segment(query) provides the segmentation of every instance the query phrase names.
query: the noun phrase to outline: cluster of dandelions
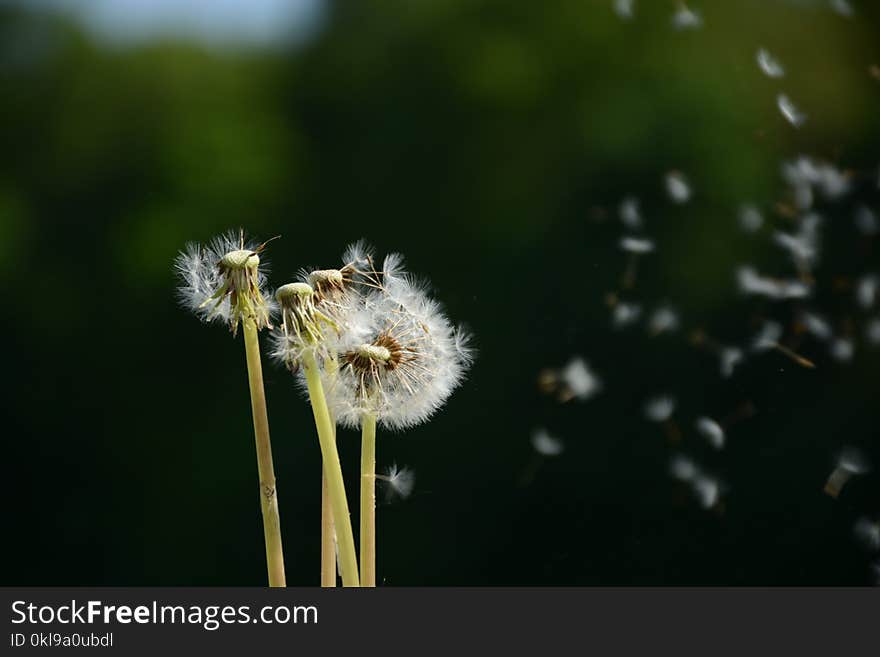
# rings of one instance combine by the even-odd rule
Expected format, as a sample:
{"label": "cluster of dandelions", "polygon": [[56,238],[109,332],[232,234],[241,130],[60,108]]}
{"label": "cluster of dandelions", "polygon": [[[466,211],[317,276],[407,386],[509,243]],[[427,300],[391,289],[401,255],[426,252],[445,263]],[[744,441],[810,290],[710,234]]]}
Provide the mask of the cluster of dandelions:
{"label": "cluster of dandelions", "polygon": [[[321,556],[321,586],[335,586],[337,564],[344,586],[376,586],[375,488],[377,479],[388,484],[389,490],[405,497],[413,490],[413,472],[393,465],[384,475],[376,475],[376,428],[405,430],[428,420],[462,382],[473,356],[468,333],[450,322],[425,285],[404,270],[401,255],[387,255],[381,269],[376,269],[372,252],[362,242],[348,247],[339,268],[301,272],[295,280],[269,294],[265,266],[260,257],[266,245],[249,242],[241,232],[218,237],[206,246],[188,245],[175,262],[181,282],[178,291],[181,302],[205,322],[223,322],[236,335],[243,328],[251,396],[270,587],[286,585],[275,481],[260,358],[259,330],[272,330],[270,355],[295,375],[312,407],[323,462]],[[336,441],[336,425],[361,430],[360,554],[356,549]]]}

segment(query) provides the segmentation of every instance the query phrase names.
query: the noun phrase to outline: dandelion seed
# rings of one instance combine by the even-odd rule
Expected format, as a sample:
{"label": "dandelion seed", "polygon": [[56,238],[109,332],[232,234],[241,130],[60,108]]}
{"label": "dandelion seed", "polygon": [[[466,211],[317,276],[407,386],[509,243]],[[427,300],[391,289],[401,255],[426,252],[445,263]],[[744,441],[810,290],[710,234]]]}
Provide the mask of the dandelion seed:
{"label": "dandelion seed", "polygon": [[405,467],[399,468],[395,462],[386,470],[385,474],[376,475],[376,478],[385,483],[387,487],[386,499],[389,501],[394,498],[406,499],[412,494],[415,484],[415,473],[412,469]]}
{"label": "dandelion seed", "polygon": [[845,447],[841,452],[837,460],[837,464],[825,484],[824,491],[833,498],[837,498],[845,485],[854,476],[866,474],[871,470],[870,463],[862,452],[856,448],[852,447]]}
{"label": "dandelion seed", "polygon": [[586,361],[578,356],[573,358],[562,368],[558,370],[548,369],[542,370],[538,378],[539,387],[546,393],[555,393],[559,402],[564,403],[572,400],[585,401],[596,395],[602,388],[602,382],[598,375],[592,371]]}
{"label": "dandelion seed", "polygon": [[804,312],[799,319],[800,323],[807,332],[814,337],[820,340],[829,340],[833,334],[830,324],[822,317],[814,313]]}
{"label": "dandelion seed", "polygon": [[847,18],[852,18],[855,12],[848,0],[830,0],[831,8],[838,14]]}
{"label": "dandelion seed", "polygon": [[720,450],[724,447],[726,438],[725,433],[720,424],[711,418],[707,417],[701,417],[696,420],[695,426],[697,430],[709,443],[713,447]]}
{"label": "dandelion seed", "polygon": [[693,491],[703,509],[710,509],[716,507],[720,499],[721,489],[721,483],[719,479],[705,474],[702,474],[697,476],[692,483]]}
{"label": "dandelion seed", "polygon": [[772,321],[765,321],[762,326],[759,332],[753,340],[752,345],[752,350],[759,351],[776,348],[782,335],[783,331],[782,327],[779,323]]}
{"label": "dandelion seed", "polygon": [[697,29],[702,26],[702,19],[700,15],[686,6],[682,1],[678,7],[672,18],[673,27],[678,30]]}
{"label": "dandelion seed", "polygon": [[800,280],[783,280],[773,279],[761,276],[751,266],[740,266],[736,272],[738,286],[743,293],[764,296],[771,299],[778,300],[806,298],[811,294],[810,286]]}
{"label": "dandelion seed", "polygon": [[640,210],[638,198],[630,196],[623,199],[620,204],[618,209],[618,213],[621,221],[625,227],[631,230],[640,230],[643,225],[643,221]]}
{"label": "dandelion seed", "polygon": [[642,309],[640,305],[636,304],[620,302],[615,305],[612,312],[612,319],[613,325],[617,328],[622,328],[630,325],[636,322],[641,315]]}
{"label": "dandelion seed", "polygon": [[793,196],[795,205],[799,210],[804,211],[808,210],[813,206],[814,198],[812,187],[808,185],[799,185],[793,188]]}
{"label": "dandelion seed", "polygon": [[855,346],[852,340],[847,338],[836,338],[831,342],[830,349],[831,356],[836,360],[840,362],[847,362],[851,361],[854,355]]}
{"label": "dandelion seed", "polygon": [[531,436],[531,444],[534,450],[539,454],[543,456],[557,456],[563,453],[564,449],[564,443],[558,438],[553,436],[543,428],[539,428],[534,430]]}
{"label": "dandelion seed", "polygon": [[669,471],[671,476],[677,480],[684,482],[690,483],[699,475],[700,471],[698,467],[693,460],[686,456],[680,454],[674,456],[670,463]]}
{"label": "dandelion seed", "polygon": [[620,240],[620,248],[626,252],[636,254],[643,254],[653,252],[655,248],[654,242],[648,239],[625,236]]}
{"label": "dandelion seed", "polygon": [[779,110],[783,116],[793,127],[798,128],[808,119],[807,115],[797,108],[787,95],[780,93],[777,97],[777,105]]}
{"label": "dandelion seed", "polygon": [[877,298],[878,286],[880,286],[880,277],[874,274],[869,274],[860,278],[856,285],[856,298],[859,306],[865,310],[869,310],[874,307]]}
{"label": "dandelion seed", "polygon": [[674,412],[676,404],[675,400],[672,396],[666,395],[662,395],[649,399],[645,404],[643,410],[646,418],[651,421],[660,423],[669,420]]}
{"label": "dandelion seed", "polygon": [[635,0],[614,0],[613,5],[614,11],[618,17],[624,20],[631,20],[634,16],[635,4]]}
{"label": "dandelion seed", "polygon": [[856,209],[854,216],[854,223],[861,234],[868,236],[872,236],[880,232],[880,224],[874,212],[864,205],[859,205]]}
{"label": "dandelion seed", "polygon": [[783,77],[785,72],[783,68],[776,58],[773,57],[769,52],[762,48],[757,51],[756,58],[759,67],[768,77],[775,78]]}
{"label": "dandelion seed", "polygon": [[672,201],[677,204],[684,204],[690,200],[692,193],[690,185],[682,173],[675,171],[671,171],[665,176],[666,189],[669,196]]}
{"label": "dandelion seed", "polygon": [[870,344],[875,345],[880,344],[880,318],[872,318],[867,323],[865,329],[865,335],[866,339]]}
{"label": "dandelion seed", "polygon": [[741,349],[734,347],[726,347],[721,350],[719,355],[720,361],[720,373],[723,378],[730,378],[736,367],[741,363],[744,358],[744,353]]}
{"label": "dandelion seed", "polygon": [[804,235],[793,235],[779,231],[776,231],[773,235],[772,241],[789,252],[799,270],[808,272],[817,255],[817,250],[816,246],[811,239]]}
{"label": "dandelion seed", "polygon": [[679,317],[676,311],[668,305],[664,305],[657,308],[652,314],[648,322],[649,332],[653,335],[657,335],[667,332],[672,332],[678,330],[680,323]]}
{"label": "dandelion seed", "polygon": [[756,206],[747,204],[741,206],[738,217],[740,229],[748,233],[755,233],[763,226],[764,220],[763,216]]}
{"label": "dandelion seed", "polygon": [[871,519],[867,517],[861,517],[856,522],[853,528],[854,536],[859,544],[866,550],[870,552],[876,552],[880,551],[880,521]]}
{"label": "dandelion seed", "polygon": [[806,186],[815,187],[827,200],[834,200],[848,193],[851,187],[851,175],[838,169],[829,163],[822,161],[817,161],[805,156],[801,156],[794,160],[782,164],[782,174],[788,184],[795,188]]}

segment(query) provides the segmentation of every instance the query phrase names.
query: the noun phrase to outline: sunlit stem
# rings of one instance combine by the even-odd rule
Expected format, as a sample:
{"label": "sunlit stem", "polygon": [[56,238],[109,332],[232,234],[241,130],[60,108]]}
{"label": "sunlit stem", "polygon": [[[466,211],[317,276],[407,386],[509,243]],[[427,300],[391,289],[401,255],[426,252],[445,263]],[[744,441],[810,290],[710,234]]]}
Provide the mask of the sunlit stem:
{"label": "sunlit stem", "polygon": [[[322,466],[321,526],[321,587],[335,587],[337,579],[337,555],[335,530],[326,475]],[[335,357],[326,360],[325,371],[328,376],[335,376],[338,366]],[[333,440],[336,441],[336,426],[333,422]]]}
{"label": "sunlit stem", "polygon": [[310,350],[305,351],[302,362],[322,454],[327,487],[339,547],[339,563],[343,585],[347,587],[358,587],[359,583],[357,560],[349,511],[335,438],[333,424],[330,418],[315,356]]}
{"label": "sunlit stem", "polygon": [[375,497],[375,486],[376,482],[375,469],[376,421],[375,415],[365,414],[362,419],[361,476],[360,517],[360,548],[361,570],[361,587],[375,587],[376,583]]}
{"label": "sunlit stem", "polygon": [[258,333],[255,322],[252,318],[247,318],[243,323],[243,328],[254,429],[260,487],[260,500],[263,520],[269,587],[284,587],[286,584],[278,504],[263,380]]}

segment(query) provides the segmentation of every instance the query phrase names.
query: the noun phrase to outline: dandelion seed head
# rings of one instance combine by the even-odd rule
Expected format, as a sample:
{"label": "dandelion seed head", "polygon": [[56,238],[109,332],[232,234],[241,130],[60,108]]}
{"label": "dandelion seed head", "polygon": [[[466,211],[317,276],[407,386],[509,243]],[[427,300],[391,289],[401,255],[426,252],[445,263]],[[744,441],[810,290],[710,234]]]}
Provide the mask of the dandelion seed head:
{"label": "dandelion seed head", "polygon": [[796,106],[786,94],[780,93],[777,97],[777,107],[787,122],[797,129],[804,124],[808,118],[806,114],[800,110]]}
{"label": "dandelion seed head", "polygon": [[266,299],[266,282],[265,267],[259,256],[266,245],[249,241],[242,231],[230,232],[213,239],[207,246],[191,243],[176,257],[175,266],[180,283],[176,291],[181,304],[189,309],[205,322],[220,321],[226,323],[234,335],[242,321],[253,321],[258,329],[271,327],[270,319],[274,308],[272,302]]}
{"label": "dandelion seed head", "polygon": [[764,74],[772,78],[778,78],[783,77],[785,73],[784,69],[777,59],[772,56],[767,50],[761,48],[757,51],[756,58],[759,67]]}
{"label": "dandelion seed head", "polygon": [[537,453],[543,456],[557,456],[563,453],[564,449],[564,444],[559,438],[552,436],[545,428],[537,428],[532,433],[530,441],[533,448]]}
{"label": "dandelion seed head", "polygon": [[661,395],[650,399],[645,404],[643,410],[646,418],[653,422],[665,422],[671,417],[674,412],[676,405],[674,397],[667,395]]}
{"label": "dandelion seed head", "polygon": [[703,416],[697,419],[695,425],[697,430],[709,443],[713,447],[720,450],[724,447],[726,437],[723,429],[720,424],[711,418]]}

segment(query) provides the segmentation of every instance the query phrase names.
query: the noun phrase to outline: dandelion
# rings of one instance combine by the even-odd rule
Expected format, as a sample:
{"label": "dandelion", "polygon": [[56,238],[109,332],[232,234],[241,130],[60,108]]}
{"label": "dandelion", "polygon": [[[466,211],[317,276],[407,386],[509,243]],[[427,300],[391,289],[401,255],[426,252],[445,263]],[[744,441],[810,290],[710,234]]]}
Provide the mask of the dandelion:
{"label": "dandelion", "polygon": [[664,305],[655,309],[648,321],[649,332],[653,335],[658,335],[662,333],[677,331],[680,325],[680,321],[678,313],[669,305]]}
{"label": "dandelion", "polygon": [[807,115],[797,108],[787,95],[780,93],[777,97],[777,107],[787,122],[791,124],[793,127],[798,128],[808,119]]}
{"label": "dandelion", "polygon": [[860,517],[855,523],[853,529],[854,536],[859,544],[866,550],[870,552],[876,552],[880,551],[880,521],[866,517]]}
{"label": "dandelion", "polygon": [[401,270],[401,256],[393,255],[385,258],[380,285],[364,293],[355,312],[350,313],[348,325],[335,344],[340,369],[331,377],[324,375],[329,406],[338,422],[344,426],[362,429],[361,469],[361,586],[375,586],[375,450],[377,425],[392,430],[409,428],[427,420],[441,408],[453,391],[463,380],[472,357],[468,334],[450,323],[436,302],[427,296],[425,288]]}
{"label": "dandelion", "polygon": [[742,230],[748,233],[755,233],[763,226],[764,220],[763,216],[756,206],[748,204],[741,206],[739,211],[738,218],[739,225]]}
{"label": "dandelion", "polygon": [[181,282],[177,292],[182,303],[205,322],[223,321],[235,337],[240,325],[243,331],[256,446],[269,586],[282,587],[286,585],[276,485],[274,473],[260,354],[258,331],[270,327],[271,304],[266,298],[265,264],[260,259],[267,243],[257,244],[246,239],[242,231],[217,237],[206,247],[190,243],[176,259],[175,266]]}
{"label": "dandelion", "polygon": [[724,430],[719,423],[711,418],[703,416],[697,419],[695,425],[697,430],[709,443],[713,448],[721,450],[724,446],[726,438]]}
{"label": "dandelion", "polygon": [[621,221],[625,227],[631,230],[640,230],[643,225],[643,219],[640,211],[639,202],[637,198],[630,196],[623,199],[620,204],[618,210],[618,214]]}
{"label": "dandelion", "polygon": [[667,193],[672,201],[677,204],[682,204],[688,202],[692,195],[691,187],[687,180],[681,172],[676,171],[672,171],[666,174],[665,181]]}
{"label": "dandelion", "polygon": [[564,449],[564,444],[561,439],[551,435],[545,428],[537,428],[532,432],[531,439],[531,444],[534,450],[542,456],[557,456],[563,453]]}
{"label": "dandelion", "polygon": [[405,467],[399,468],[395,462],[387,469],[385,473],[376,475],[376,478],[384,482],[387,486],[387,499],[389,500],[395,497],[402,499],[408,498],[413,492],[415,485],[415,473],[412,469]]}
{"label": "dandelion", "polygon": [[756,58],[759,67],[764,74],[772,78],[778,78],[783,77],[785,73],[784,69],[777,59],[772,56],[767,50],[761,48],[757,51]]}
{"label": "dandelion", "polygon": [[861,451],[853,447],[845,447],[838,457],[836,466],[830,475],[824,487],[824,491],[833,498],[837,498],[845,485],[853,476],[867,474],[871,469],[870,463]]}

